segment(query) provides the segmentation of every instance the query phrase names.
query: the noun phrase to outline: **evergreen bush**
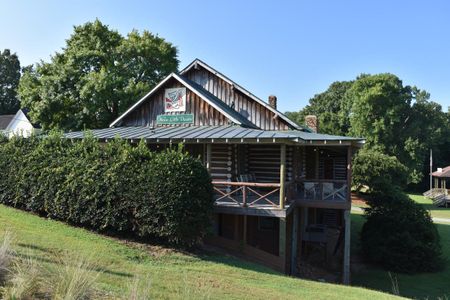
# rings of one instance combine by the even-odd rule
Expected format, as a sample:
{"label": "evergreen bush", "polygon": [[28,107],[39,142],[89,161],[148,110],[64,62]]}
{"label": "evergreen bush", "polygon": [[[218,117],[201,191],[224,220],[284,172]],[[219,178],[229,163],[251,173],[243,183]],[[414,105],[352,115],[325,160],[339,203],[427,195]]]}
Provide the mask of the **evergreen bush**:
{"label": "evergreen bush", "polygon": [[211,178],[201,162],[184,152],[182,148],[170,149],[157,153],[151,152],[143,141],[137,147],[118,139],[104,145],[88,134],[86,138],[80,141],[73,141],[63,138],[59,133],[51,133],[45,137],[32,137],[28,139],[17,137],[7,140],[0,137],[0,169],[2,173],[0,180],[0,203],[35,212],[44,216],[91,228],[98,231],[112,231],[147,238],[156,238],[179,246],[193,246],[207,231],[213,206]]}
{"label": "evergreen bush", "polygon": [[361,232],[361,244],[362,252],[368,261],[378,264],[391,271],[406,273],[431,272],[439,270],[444,266],[439,235],[436,227],[428,211],[412,200],[399,189],[394,187],[382,192],[376,192],[371,195],[370,207],[366,209],[366,220]]}

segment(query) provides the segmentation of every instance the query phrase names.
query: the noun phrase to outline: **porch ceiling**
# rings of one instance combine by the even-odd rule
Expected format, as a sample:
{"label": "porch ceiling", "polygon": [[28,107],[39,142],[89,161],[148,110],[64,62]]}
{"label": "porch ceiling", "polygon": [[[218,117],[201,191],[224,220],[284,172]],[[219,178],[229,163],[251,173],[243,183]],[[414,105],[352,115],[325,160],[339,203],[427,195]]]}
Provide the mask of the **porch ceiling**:
{"label": "porch ceiling", "polygon": [[[93,136],[101,140],[109,140],[117,137],[130,140],[139,140],[143,139],[150,143],[154,142],[158,143],[177,142],[196,142],[211,143],[242,142],[299,143],[303,144],[320,142],[320,144],[326,144],[329,142],[334,144],[339,143],[362,143],[362,139],[347,137],[334,136],[291,130],[293,131],[267,131],[263,130],[230,125],[231,126],[197,126],[175,127],[159,127],[155,128],[143,127],[116,127],[91,130]],[[64,137],[72,139],[80,139],[84,138],[87,132],[80,131],[66,133]]]}

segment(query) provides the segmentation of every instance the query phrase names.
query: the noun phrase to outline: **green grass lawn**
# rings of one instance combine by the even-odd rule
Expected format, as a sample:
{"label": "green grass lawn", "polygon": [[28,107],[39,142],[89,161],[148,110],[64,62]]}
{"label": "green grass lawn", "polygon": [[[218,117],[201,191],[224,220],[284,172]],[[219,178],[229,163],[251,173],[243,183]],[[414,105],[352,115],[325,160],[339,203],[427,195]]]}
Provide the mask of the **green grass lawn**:
{"label": "green grass lawn", "polygon": [[[401,295],[412,298],[433,299],[446,299],[450,297],[450,268],[449,262],[443,271],[435,273],[428,273],[412,275],[406,275],[402,274],[396,275],[398,280]],[[357,285],[379,290],[388,291],[392,291],[392,286],[391,281],[387,272],[374,266],[367,266],[367,268],[361,271],[356,274],[352,274],[353,285]],[[358,255],[359,247],[359,236],[362,225],[364,222],[364,217],[360,214],[356,213],[352,213],[352,255]],[[413,200],[425,206],[431,213],[432,217],[450,218],[450,209],[440,208],[434,207],[431,201],[420,195],[409,195]],[[448,258],[450,255],[450,224],[446,223],[437,223],[443,249],[444,257]]]}
{"label": "green grass lawn", "polygon": [[0,205],[0,239],[6,229],[14,234],[14,247],[18,255],[27,255],[50,268],[58,268],[58,261],[54,259],[56,254],[84,257],[95,263],[99,275],[96,287],[111,298],[126,298],[128,288],[136,277],[149,278],[151,299],[172,299],[176,298],[191,299],[336,299],[390,299],[394,296],[366,289],[314,282],[287,277],[262,266],[245,262],[236,258],[212,253],[198,255],[186,254],[136,243],[129,243],[90,232],[86,230],[72,227],[56,221],[44,219],[18,210]]}
{"label": "green grass lawn", "polygon": [[428,210],[429,210],[432,216],[433,217],[450,219],[450,208],[440,207],[434,206],[432,200],[431,200],[419,194],[409,194],[410,198],[414,200],[416,202],[421,204]]}

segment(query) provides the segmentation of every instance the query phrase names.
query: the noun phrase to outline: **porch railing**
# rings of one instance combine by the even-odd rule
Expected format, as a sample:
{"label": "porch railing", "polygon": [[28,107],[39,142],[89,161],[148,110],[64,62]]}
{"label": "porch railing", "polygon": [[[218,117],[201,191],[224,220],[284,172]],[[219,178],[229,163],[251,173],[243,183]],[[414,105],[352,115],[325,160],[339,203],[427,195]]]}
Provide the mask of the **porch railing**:
{"label": "porch railing", "polygon": [[433,188],[422,194],[426,197],[429,198],[433,198],[437,196],[444,195],[448,194],[448,191],[446,189],[440,188]]}
{"label": "porch railing", "polygon": [[336,180],[317,179],[313,180],[303,180],[298,183],[298,197],[303,200],[314,201],[332,201],[343,202],[348,201],[348,184],[346,180]]}
{"label": "porch railing", "polygon": [[[280,183],[267,183],[245,182],[214,181],[213,181],[214,191],[216,192],[215,199],[215,203],[219,205],[236,205],[242,207],[265,207],[278,208],[280,203]],[[293,182],[288,182],[285,184],[286,194],[283,204],[288,204],[292,196],[292,192]]]}
{"label": "porch railing", "polygon": [[[215,201],[216,205],[247,207],[272,208],[280,208],[280,183],[235,182],[227,181],[212,181],[215,193]],[[288,204],[293,200],[321,201],[338,202],[343,202],[348,201],[348,184],[346,180],[308,180],[285,182],[285,192],[284,205]]]}

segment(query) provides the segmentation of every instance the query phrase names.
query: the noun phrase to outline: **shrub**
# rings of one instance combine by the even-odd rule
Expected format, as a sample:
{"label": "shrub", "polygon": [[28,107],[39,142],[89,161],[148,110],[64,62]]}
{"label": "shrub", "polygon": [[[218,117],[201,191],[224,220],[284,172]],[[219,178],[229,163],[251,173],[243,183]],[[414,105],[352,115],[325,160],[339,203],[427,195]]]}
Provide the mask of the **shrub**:
{"label": "shrub", "polygon": [[165,238],[170,242],[177,244],[185,242],[190,245],[197,243],[198,230],[203,231],[205,226],[208,222],[212,207],[211,197],[212,193],[212,184],[204,184],[210,181],[208,172],[198,161],[183,153],[181,148],[177,151],[165,151],[153,158],[150,167],[142,172],[134,184],[139,186],[139,182],[145,182],[146,186],[142,190],[143,195],[136,210],[140,213],[135,215],[140,235],[144,236],[149,234]]}
{"label": "shrub", "polygon": [[182,147],[157,153],[150,152],[143,141],[137,146],[133,146],[123,140],[117,139],[105,145],[100,143],[89,134],[83,141],[71,141],[63,138],[57,133],[51,133],[43,138],[33,137],[29,139],[14,138],[9,141],[0,140],[0,168],[3,173],[0,179],[0,202],[74,224],[85,226],[100,231],[112,231],[147,238],[157,238],[177,245],[192,246],[207,232],[213,205],[211,180],[209,174],[198,159],[193,158],[183,151]]}
{"label": "shrub", "polygon": [[395,186],[402,187],[406,185],[407,177],[407,169],[404,165],[400,163],[396,157],[387,155],[377,150],[364,148],[357,153],[353,160],[352,177],[352,185],[358,189],[359,189],[363,186],[368,186],[371,191],[382,190],[387,186]]}
{"label": "shrub", "polygon": [[361,245],[363,254],[370,262],[378,264],[391,271],[407,273],[422,272],[429,272],[439,270],[443,265],[441,248],[439,235],[436,227],[432,220],[428,211],[397,189],[391,189],[390,191],[373,193],[371,202],[369,202],[371,206],[366,210],[366,222],[363,226],[361,234]]}

